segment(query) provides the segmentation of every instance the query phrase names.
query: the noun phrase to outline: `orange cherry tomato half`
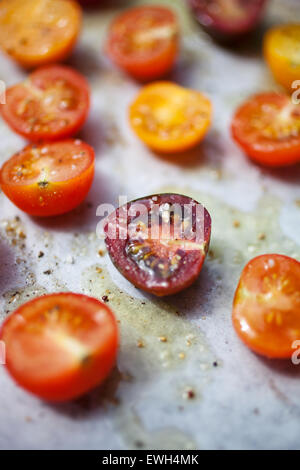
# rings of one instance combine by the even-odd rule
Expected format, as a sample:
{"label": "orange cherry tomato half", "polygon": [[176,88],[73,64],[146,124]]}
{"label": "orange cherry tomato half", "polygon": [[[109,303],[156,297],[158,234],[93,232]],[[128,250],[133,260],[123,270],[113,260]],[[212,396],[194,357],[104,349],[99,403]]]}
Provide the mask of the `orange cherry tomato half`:
{"label": "orange cherry tomato half", "polygon": [[58,140],[75,135],[80,129],[87,118],[90,106],[90,93],[89,86],[85,78],[76,71],[68,67],[57,65],[41,67],[31,74],[27,80],[8,89],[6,93],[6,104],[0,105],[0,111],[4,119],[14,131],[31,141],[49,140]]}
{"label": "orange cherry tomato half", "polygon": [[287,89],[291,94],[293,91],[292,83],[300,78],[300,23],[296,24],[287,24],[278,26],[271,29],[266,33],[264,40],[264,56],[273,74],[276,81]]}
{"label": "orange cherry tomato half", "polygon": [[133,8],[120,15],[112,24],[109,33],[107,45],[107,51],[112,60],[131,75],[138,79],[145,80],[159,78],[171,69],[175,61],[178,50],[178,42],[179,28],[175,14],[170,9],[158,6],[144,6]]}
{"label": "orange cherry tomato half", "polygon": [[4,50],[19,63],[26,68],[32,68],[64,60],[69,55],[75,44],[81,27],[81,9],[78,3],[72,0],[1,0],[0,5],[0,47]]}
{"label": "orange cherry tomato half", "polygon": [[267,254],[252,259],[246,266],[243,271],[235,294],[232,317],[234,326],[239,337],[254,351],[271,358],[289,358],[294,351],[293,342],[300,339],[300,263],[296,260],[286,256],[275,254]]}
{"label": "orange cherry tomato half", "polygon": [[85,393],[102,382],[108,375],[115,363],[118,345],[118,330],[116,321],[112,312],[108,307],[98,300],[84,295],[69,293],[62,293],[42,296],[24,304],[6,319],[1,329],[0,338],[6,345],[6,366],[8,371],[13,378],[21,387],[43,399],[51,401],[64,401],[73,399]]}
{"label": "orange cherry tomato half", "polygon": [[137,287],[158,296],[164,296],[174,294],[190,286],[198,277],[203,265],[210,242],[211,228],[211,219],[209,213],[201,204],[187,196],[176,194],[158,194],[138,199],[120,207],[109,215],[104,226],[105,241],[111,260],[124,277]]}
{"label": "orange cherry tomato half", "polygon": [[155,83],[144,86],[133,103],[130,108],[130,122],[133,129],[140,139],[153,150],[164,153],[172,153],[181,152],[191,148],[198,144],[204,137],[211,123],[212,107],[210,100],[198,91],[190,90],[170,82],[155,82]]}
{"label": "orange cherry tomato half", "polygon": [[94,173],[94,151],[90,146],[79,140],[65,140],[65,141],[28,146],[5,162],[0,173],[0,183],[2,191],[17,207],[33,216],[51,216],[66,213],[80,204],[86,196],[92,184]]}
{"label": "orange cherry tomato half", "polygon": [[270,93],[264,93],[251,98],[239,107],[233,118],[232,125],[232,134],[234,138],[247,154],[255,161],[261,164],[269,166],[281,166],[294,164],[300,161],[300,106],[293,104],[289,96],[284,94]]}

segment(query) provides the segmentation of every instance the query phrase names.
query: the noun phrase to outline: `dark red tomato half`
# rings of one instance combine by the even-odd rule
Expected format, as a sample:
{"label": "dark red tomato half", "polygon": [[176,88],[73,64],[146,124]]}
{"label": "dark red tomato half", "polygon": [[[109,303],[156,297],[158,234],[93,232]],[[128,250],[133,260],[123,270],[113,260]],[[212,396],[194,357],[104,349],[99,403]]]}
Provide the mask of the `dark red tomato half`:
{"label": "dark red tomato half", "polygon": [[39,68],[35,71],[23,82],[8,88],[6,95],[6,103],[0,106],[2,116],[11,128],[16,132],[31,141],[39,141],[44,140],[49,141],[60,140],[75,135],[83,125],[88,115],[90,104],[90,95],[89,86],[85,78],[75,70],[69,67],[58,65],[52,65]]}
{"label": "dark red tomato half", "polygon": [[95,8],[104,6],[105,7],[109,5],[109,1],[107,0],[79,0],[79,2],[83,8]]}
{"label": "dark red tomato half", "polygon": [[221,40],[229,40],[247,33],[255,28],[262,15],[263,8],[267,0],[188,0],[194,12],[196,17],[202,26],[213,36]]}
{"label": "dark red tomato half", "polygon": [[162,296],[174,294],[191,285],[199,275],[209,246],[211,230],[211,218],[207,210],[198,202],[186,196],[175,194],[158,194],[138,199],[120,207],[109,216],[104,224],[105,240],[111,260],[119,271],[133,284],[137,287],[158,296]]}

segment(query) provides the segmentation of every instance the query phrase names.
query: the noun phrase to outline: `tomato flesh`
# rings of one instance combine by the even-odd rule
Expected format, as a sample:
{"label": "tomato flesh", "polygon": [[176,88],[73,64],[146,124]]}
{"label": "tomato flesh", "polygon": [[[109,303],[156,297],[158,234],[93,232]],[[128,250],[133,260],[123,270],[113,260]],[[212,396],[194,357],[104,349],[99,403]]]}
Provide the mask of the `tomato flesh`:
{"label": "tomato flesh", "polygon": [[81,203],[86,196],[92,184],[94,173],[94,151],[90,146],[79,140],[65,140],[65,141],[28,146],[8,160],[2,167],[0,175],[0,182],[2,191],[17,207],[31,215],[38,216],[51,216],[61,214],[71,210]]}
{"label": "tomato flesh", "polygon": [[235,294],[232,317],[234,326],[241,339],[254,351],[271,358],[289,358],[294,351],[293,342],[300,339],[300,264],[297,260],[283,255],[269,254],[254,258],[245,267],[242,274]]}
{"label": "tomato flesh", "polygon": [[112,24],[109,33],[107,48],[108,54],[115,63],[137,79],[146,80],[158,78],[162,76],[171,69],[175,61],[178,50],[178,39],[179,29],[176,17],[170,9],[156,6],[144,6],[133,8],[120,15]]}
{"label": "tomato flesh", "polygon": [[211,229],[211,221],[209,213],[203,206],[189,197],[176,194],[162,194],[142,198],[131,202],[119,208],[109,216],[104,227],[107,248],[112,261],[119,271],[132,283],[141,289],[159,296],[169,295],[178,292],[192,284],[200,273],[209,245]]}
{"label": "tomato flesh", "polygon": [[75,135],[83,125],[88,115],[90,104],[90,95],[89,86],[84,77],[74,70],[68,67],[55,65],[41,68],[32,73],[27,80],[8,89],[6,95],[6,104],[0,105],[0,110],[3,117],[13,130],[31,141],[49,140],[58,140]]}
{"label": "tomato flesh", "polygon": [[300,79],[300,23],[294,24],[281,25],[270,29],[266,34],[264,40],[264,56],[273,74],[276,81],[287,89],[291,94],[294,90],[292,86],[293,82]]}
{"label": "tomato flesh", "polygon": [[256,25],[261,17],[264,4],[266,3],[266,0],[188,0],[194,12],[196,17],[203,27],[212,35],[218,39],[224,40],[233,39],[251,31]]}
{"label": "tomato flesh", "polygon": [[118,344],[118,331],[116,321],[112,312],[108,307],[98,300],[83,295],[68,293],[46,295],[35,299],[23,305],[7,318],[1,328],[0,339],[6,343],[6,366],[8,371],[17,383],[28,391],[44,399],[52,401],[63,401],[73,399],[87,392],[105,379],[114,365],[116,357]]}
{"label": "tomato flesh", "polygon": [[172,153],[181,152],[191,148],[198,144],[204,137],[209,128],[211,122],[212,108],[210,100],[200,93],[194,90],[190,90],[170,82],[155,82],[155,83],[147,85],[140,91],[137,97],[130,107],[130,122],[133,129],[141,140],[153,150],[164,153]]}
{"label": "tomato flesh", "polygon": [[32,68],[64,60],[71,52],[76,42],[81,26],[81,9],[77,2],[70,0],[1,0],[0,5],[0,46],[11,56],[24,67],[28,68]]}
{"label": "tomato flesh", "polygon": [[300,161],[300,111],[299,106],[292,103],[290,97],[284,94],[270,93],[264,93],[251,98],[242,105],[236,112],[233,118],[232,125],[232,134],[234,138],[251,158],[261,164],[271,166],[281,166],[294,164]]}

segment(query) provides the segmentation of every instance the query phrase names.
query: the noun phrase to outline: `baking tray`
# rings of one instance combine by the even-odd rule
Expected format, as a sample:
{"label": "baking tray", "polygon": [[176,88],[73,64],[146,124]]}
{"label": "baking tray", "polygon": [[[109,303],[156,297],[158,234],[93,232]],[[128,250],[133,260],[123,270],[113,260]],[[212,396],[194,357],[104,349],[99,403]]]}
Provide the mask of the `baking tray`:
{"label": "baking tray", "polygon": [[[31,218],[14,207],[4,195],[0,193],[0,292],[1,320],[23,302],[46,292],[68,291],[81,292],[100,298],[106,294],[120,322],[121,342],[117,366],[105,384],[77,401],[62,405],[52,405],[38,400],[15,385],[0,365],[0,449],[220,449],[299,448],[300,408],[298,401],[300,368],[287,361],[266,360],[254,354],[239,341],[231,325],[232,298],[242,268],[249,259],[265,252],[279,252],[300,259],[300,167],[268,171],[251,163],[231,140],[228,128],[234,110],[249,94],[277,88],[261,57],[261,40],[264,29],[274,23],[300,20],[299,1],[270,1],[264,24],[252,38],[235,48],[224,48],[214,43],[194,22],[183,1],[154,2],[169,5],[178,11],[182,33],[180,58],[169,78],[183,85],[203,91],[212,99],[214,107],[214,123],[202,146],[174,160],[159,157],[143,146],[128,127],[128,106],[138,91],[139,85],[112,66],[103,53],[103,46],[109,22],[122,8],[143,2],[106,2],[105,7],[85,12],[83,33],[69,63],[88,77],[92,88],[92,111],[80,137],[95,147],[96,155],[96,177],[88,198],[79,208],[66,216],[43,220]],[[117,272],[106,254],[103,241],[96,236],[97,217],[95,208],[103,202],[117,205],[119,194],[130,199],[162,191],[173,191],[194,197],[206,206],[212,217],[212,237],[210,251],[198,281],[185,292],[159,300],[136,289]],[[24,145],[24,141],[0,121],[0,164]],[[7,58],[0,55],[0,77],[8,86],[20,80],[25,74]],[[159,341],[163,335],[168,341]]]}

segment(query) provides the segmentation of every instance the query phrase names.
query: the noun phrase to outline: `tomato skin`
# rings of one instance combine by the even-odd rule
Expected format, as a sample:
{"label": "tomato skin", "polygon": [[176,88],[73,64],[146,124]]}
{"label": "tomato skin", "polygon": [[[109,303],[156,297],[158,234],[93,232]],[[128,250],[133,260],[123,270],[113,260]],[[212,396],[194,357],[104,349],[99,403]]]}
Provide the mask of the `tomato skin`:
{"label": "tomato skin", "polygon": [[[285,122],[289,125],[293,125],[298,126],[293,134],[281,136],[277,135],[274,127],[279,121],[280,112],[284,109],[290,108],[290,97],[284,94],[271,92],[269,93],[264,93],[251,97],[237,109],[233,117],[231,127],[231,132],[234,139],[251,159],[260,164],[271,167],[277,167],[291,165],[300,162],[300,115],[296,105],[292,106],[292,110],[295,115],[293,119]],[[257,129],[253,127],[251,121],[254,117],[259,122],[266,118],[265,124],[269,124],[268,125],[275,136],[264,136],[261,129]],[[268,115],[263,110],[264,107],[274,108],[270,117],[265,117]]]}
{"label": "tomato skin", "polygon": [[294,351],[292,345],[294,341],[299,339],[300,329],[300,264],[297,260],[284,255],[272,254],[258,256],[253,259],[245,266],[235,293],[233,304],[232,319],[235,330],[242,341],[255,352],[270,358],[290,358]]}
{"label": "tomato skin", "polygon": [[[94,176],[94,151],[88,144],[81,142],[81,148],[88,154],[89,162],[87,168],[78,175],[68,180],[55,182],[48,181],[46,186],[37,182],[33,183],[16,184],[4,176],[7,166],[12,164],[15,159],[19,158],[19,153],[14,156],[3,165],[0,174],[0,182],[1,188],[4,193],[18,208],[32,216],[46,217],[60,215],[70,211],[79,205],[85,198],[92,184]],[[62,145],[66,147],[73,146],[76,141],[68,140],[57,143],[47,144],[51,149],[51,145],[55,148]],[[29,144],[21,153],[25,154],[33,148]]]}
{"label": "tomato skin", "polygon": [[[22,66],[27,69],[32,69],[41,66],[63,61],[70,55],[76,43],[81,28],[82,18],[82,11],[80,5],[74,0],[1,0],[0,11],[0,45],[6,52]],[[61,20],[67,23],[63,27],[56,24]],[[49,19],[53,16],[53,22]]]}
{"label": "tomato skin", "polygon": [[[109,34],[106,47],[107,53],[114,63],[123,69],[130,75],[139,80],[144,81],[157,79],[165,75],[173,66],[178,53],[178,27],[177,20],[172,10],[164,7],[156,6],[144,6],[129,9],[115,19],[110,28]],[[171,26],[175,31],[169,39],[161,40],[161,45],[157,39],[156,44],[150,51],[145,49],[143,53],[139,50],[135,53],[128,53],[124,52],[126,42],[128,42],[127,49],[131,48],[129,41],[130,34],[136,34],[137,30],[143,32],[147,32],[147,28],[141,30],[138,25],[142,18],[146,17],[158,19],[155,21]]]}
{"label": "tomato skin", "polygon": [[[84,77],[75,70],[69,67],[57,65],[52,65],[39,68],[31,74],[26,82],[10,87],[6,93],[6,104],[0,105],[0,111],[2,116],[9,126],[16,132],[30,141],[37,142],[44,140],[49,141],[61,140],[75,135],[81,129],[87,118],[90,107],[90,92],[89,85]],[[54,84],[58,84],[61,80],[64,82],[65,89],[61,93],[57,92],[60,99],[53,110],[42,100],[49,96],[56,96],[50,87]],[[19,107],[24,107],[28,102],[35,106],[34,110],[28,115],[25,107],[24,114],[20,114]],[[68,100],[74,104],[75,108],[72,107],[64,109],[60,109],[61,103]],[[36,98],[35,93],[42,94],[43,98]],[[32,119],[36,121],[35,128],[31,123]],[[48,113],[52,114],[49,121],[47,115]],[[66,95],[69,91],[70,95]],[[66,100],[63,96],[67,96]],[[47,95],[47,90],[50,90]]]}
{"label": "tomato skin", "polygon": [[[227,14],[228,15],[222,14],[222,8],[227,5],[228,0],[224,0],[221,2],[218,0],[209,1],[205,0],[188,0],[189,3],[197,19],[203,28],[212,36],[216,39],[222,42],[231,42],[239,39],[254,29],[261,18],[265,4],[266,4],[267,0],[249,0],[237,2],[236,3],[241,5],[241,13],[244,9],[244,14],[239,18],[230,17],[230,7]],[[215,12],[211,11],[214,4],[216,4]],[[220,9],[219,2],[224,4]],[[219,7],[221,12],[217,14]]]}
{"label": "tomato skin", "polygon": [[[31,216],[46,217],[61,215],[66,213],[77,207],[85,198],[92,184],[94,176],[94,168],[90,167],[77,181],[72,181],[72,184],[68,183],[50,183],[47,189],[40,189],[37,185],[33,185],[22,187],[15,187],[5,184],[1,184],[1,188],[4,193],[17,207]],[[38,204],[42,197],[43,205]],[[76,192],[73,190],[76,186]]]}
{"label": "tomato skin", "polygon": [[[6,368],[10,375],[21,387],[43,399],[55,402],[67,401],[79,397],[104,381],[115,364],[119,339],[117,323],[112,312],[106,305],[94,298],[80,294],[68,293],[60,293],[46,295],[32,300],[23,305],[6,318],[0,329],[0,339],[6,343]],[[46,309],[56,308],[64,306],[70,314],[78,315],[78,308],[82,318],[94,325],[94,329],[98,329],[99,339],[92,338],[93,333],[89,330],[67,335],[71,339],[79,339],[83,346],[90,349],[88,359],[76,357],[77,352],[61,351],[54,342],[48,342],[47,334],[49,327],[46,318],[40,332],[35,332],[33,323],[37,313],[42,316]],[[103,318],[98,322],[97,316],[100,312]],[[23,326],[32,329],[24,332]],[[46,330],[46,336],[42,336]]]}
{"label": "tomato skin", "polygon": [[[127,280],[140,289],[160,297],[175,294],[188,287],[197,279],[204,263],[210,240],[211,228],[211,219],[207,210],[198,202],[186,196],[166,193],[146,197],[138,199],[120,207],[109,216],[104,227],[105,241],[110,258],[114,265]],[[115,224],[115,220],[127,219],[127,228],[129,231],[129,224],[133,225],[134,217],[130,214],[136,204],[141,204],[147,209],[148,215],[153,207],[153,203],[162,207],[166,204],[183,206],[192,204],[195,207],[201,208],[203,212],[201,216],[201,220],[203,224],[203,232],[201,242],[201,247],[197,246],[193,249],[188,250],[179,245],[173,253],[177,256],[179,252],[181,259],[178,266],[174,271],[170,271],[166,277],[162,277],[153,271],[140,268],[139,261],[135,261],[129,254],[128,247],[132,246],[132,240],[127,231],[127,237],[120,236],[114,237],[109,236],[110,227]],[[156,259],[161,258],[161,263],[166,261],[166,252],[161,255],[158,250]],[[193,216],[193,223],[195,223],[194,214]],[[173,268],[169,265],[168,270]],[[152,224],[148,227],[152,229]]]}
{"label": "tomato skin", "polygon": [[155,151],[165,154],[179,153],[194,147],[203,140],[211,124],[212,109],[212,105],[209,99],[201,93],[197,91],[184,88],[171,82],[159,81],[147,85],[142,88],[134,101],[131,105],[129,111],[129,119],[132,128],[139,138],[150,148]]}
{"label": "tomato skin", "polygon": [[299,80],[300,76],[300,62],[297,58],[293,59],[295,53],[300,47],[300,24],[286,24],[271,28],[265,35],[263,45],[263,50],[265,59],[276,81],[285,88],[291,94],[294,90],[292,86],[294,81]]}

